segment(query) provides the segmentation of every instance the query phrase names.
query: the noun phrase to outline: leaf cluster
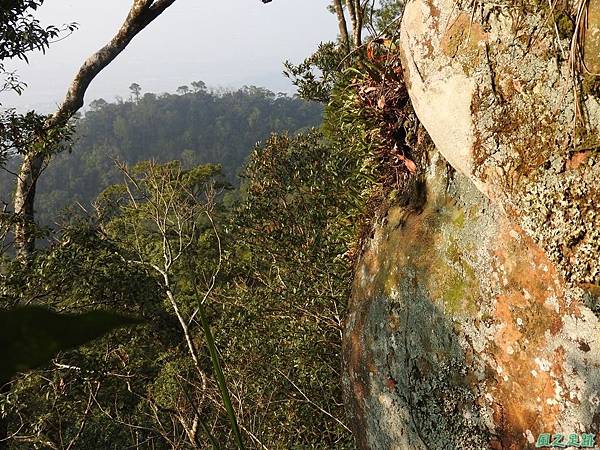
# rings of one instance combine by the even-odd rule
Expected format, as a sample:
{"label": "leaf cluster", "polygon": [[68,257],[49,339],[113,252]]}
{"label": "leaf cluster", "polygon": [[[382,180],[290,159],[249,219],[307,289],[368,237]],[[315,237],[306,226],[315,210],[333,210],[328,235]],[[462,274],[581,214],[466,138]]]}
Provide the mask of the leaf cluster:
{"label": "leaf cluster", "polygon": [[62,126],[48,126],[48,116],[36,113],[32,111],[22,114],[17,113],[11,108],[0,113],[0,155],[4,155],[4,159],[18,155],[23,155],[29,152],[35,152],[49,156],[69,148],[74,130],[73,124],[69,123]]}
{"label": "leaf cluster", "polygon": [[287,60],[284,65],[284,75],[292,81],[293,85],[297,87],[298,95],[302,98],[308,100],[326,103],[330,100],[331,94],[341,71],[347,63],[351,60],[339,45],[333,42],[320,43],[315,52],[301,63],[296,65]]}
{"label": "leaf cluster", "polygon": [[[419,123],[413,110],[403,78],[403,71],[395,39],[373,39],[367,44],[364,58],[352,67],[345,70],[325,111],[324,132],[330,140],[343,142],[362,156],[361,174],[367,179],[367,189],[363,192],[364,202],[370,205],[367,210],[374,214],[392,198],[406,194],[409,185],[418,179],[430,141],[424,129]],[[366,218],[364,234],[368,232],[372,219]]]}
{"label": "leaf cluster", "polygon": [[43,4],[43,0],[1,0],[0,5],[0,37],[0,61],[11,58],[18,58],[27,61],[27,53],[34,50],[45,51],[49,46],[52,39],[56,39],[65,29],[71,32],[76,29],[76,24],[69,24],[62,28],[52,25],[44,27],[32,14]]}
{"label": "leaf cluster", "polygon": [[43,4],[44,0],[0,0],[0,75],[5,78],[0,84],[0,92],[7,90],[12,90],[20,94],[26,85],[20,82],[15,72],[6,72],[3,61],[14,58],[28,61],[27,53],[36,50],[45,52],[53,40],[58,38],[65,32],[71,33],[77,28],[77,24],[72,23],[59,27],[54,25],[42,26],[33,14]]}

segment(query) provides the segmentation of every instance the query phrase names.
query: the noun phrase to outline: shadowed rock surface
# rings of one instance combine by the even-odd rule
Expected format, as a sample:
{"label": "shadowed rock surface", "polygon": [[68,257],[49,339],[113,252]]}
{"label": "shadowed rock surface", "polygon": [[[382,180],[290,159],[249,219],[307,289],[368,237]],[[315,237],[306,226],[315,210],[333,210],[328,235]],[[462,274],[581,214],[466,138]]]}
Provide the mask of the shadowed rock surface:
{"label": "shadowed rock surface", "polygon": [[577,289],[568,288],[552,262],[524,231],[461,175],[450,169],[442,158],[435,154],[426,177],[427,199],[421,212],[409,207],[392,207],[369,243],[357,268],[345,339],[347,387],[355,430],[359,430],[360,448],[461,448],[472,449],[495,448],[520,449],[533,447],[533,439],[543,432],[597,432],[600,380],[599,322],[593,311],[582,302]]}

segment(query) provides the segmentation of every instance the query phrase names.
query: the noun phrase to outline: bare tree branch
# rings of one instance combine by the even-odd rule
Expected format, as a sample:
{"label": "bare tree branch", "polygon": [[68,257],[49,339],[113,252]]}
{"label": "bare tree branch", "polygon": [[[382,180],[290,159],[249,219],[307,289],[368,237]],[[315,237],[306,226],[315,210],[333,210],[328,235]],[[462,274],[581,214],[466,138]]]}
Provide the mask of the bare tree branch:
{"label": "bare tree branch", "polygon": [[93,398],[98,392],[102,383],[98,382],[97,381],[96,386],[95,393],[92,392],[92,388],[90,385],[90,392],[88,402],[81,421],[80,427],[75,435],[70,441],[65,450],[71,450],[81,436],[86,424],[93,405]]}

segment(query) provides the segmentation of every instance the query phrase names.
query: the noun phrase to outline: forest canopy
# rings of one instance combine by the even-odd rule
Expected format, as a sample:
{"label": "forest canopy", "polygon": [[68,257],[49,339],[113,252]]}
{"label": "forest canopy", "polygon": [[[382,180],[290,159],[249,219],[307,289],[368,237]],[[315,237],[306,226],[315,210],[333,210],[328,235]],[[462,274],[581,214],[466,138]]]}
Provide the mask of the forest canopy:
{"label": "forest canopy", "polygon": [[[322,119],[322,105],[252,86],[233,91],[209,91],[201,80],[179,88],[176,94],[141,93],[141,87],[134,82],[130,99],[109,103],[102,99],[93,100],[84,115],[78,120],[69,151],[56,156],[41,177],[38,188],[39,200],[37,210],[40,223],[50,226],[55,218],[51,215],[77,203],[88,206],[103,189],[120,180],[115,160],[131,164],[150,159],[161,161],[180,160],[186,168],[203,163],[219,163],[227,180],[235,186],[239,183],[238,175],[253,146],[273,133],[287,131],[291,133],[318,125]],[[0,182],[0,200],[9,203],[14,189],[14,176],[5,170]],[[15,171],[20,159],[16,158],[7,165],[8,170]]]}

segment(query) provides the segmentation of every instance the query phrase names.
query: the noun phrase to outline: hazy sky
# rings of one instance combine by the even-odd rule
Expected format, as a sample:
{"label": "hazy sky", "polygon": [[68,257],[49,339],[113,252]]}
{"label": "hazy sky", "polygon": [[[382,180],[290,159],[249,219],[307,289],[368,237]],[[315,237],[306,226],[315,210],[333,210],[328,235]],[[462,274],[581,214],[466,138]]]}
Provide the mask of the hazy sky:
{"label": "hazy sky", "polygon": [[[273,90],[291,92],[292,86],[281,74],[284,59],[299,62],[311,53],[320,42],[334,39],[337,28],[334,17],[326,9],[329,0],[277,0],[265,5],[259,0],[178,0],[166,12],[137,36],[123,53],[95,79],[86,96],[86,104],[99,97],[112,101],[116,95],[128,96],[128,86],[133,82],[140,83],[144,92],[173,92],[180,85],[200,80],[213,87],[239,87],[245,84],[263,86]],[[118,28],[128,11],[132,0],[47,0],[36,16],[45,24],[59,25],[70,22],[77,22],[80,28],[68,38],[52,45],[45,55],[32,53],[29,64],[6,64],[7,68],[17,69],[20,76],[29,86],[22,96],[2,95],[0,101],[4,106],[33,107],[49,112],[63,97],[70,80],[84,59],[107,42]]]}

